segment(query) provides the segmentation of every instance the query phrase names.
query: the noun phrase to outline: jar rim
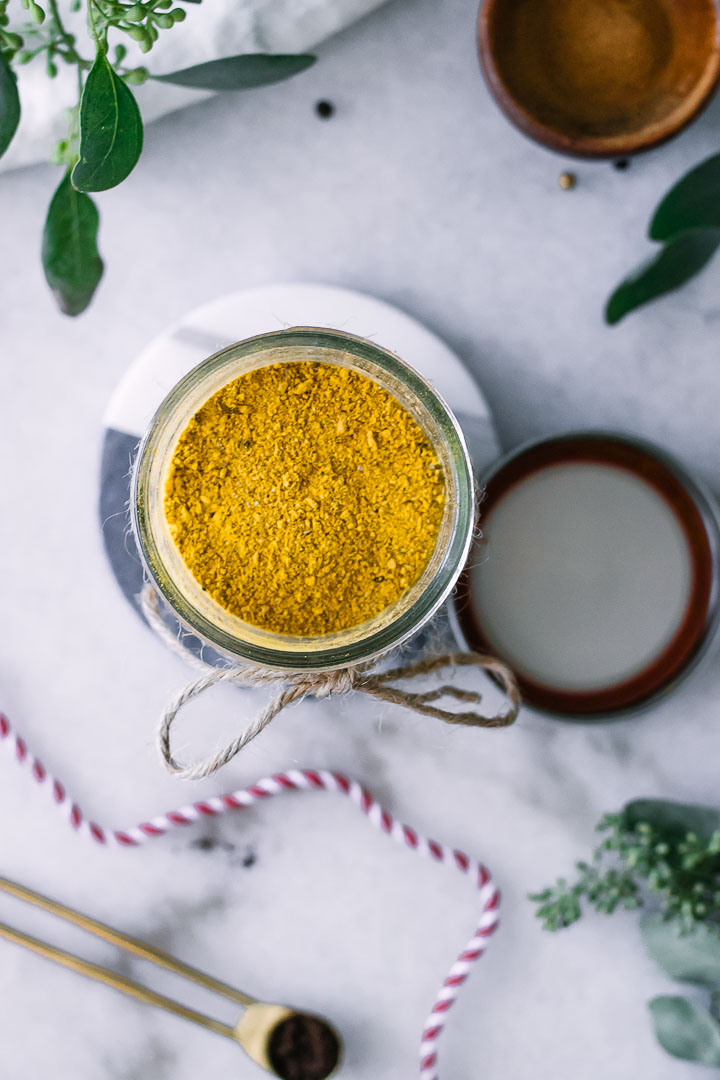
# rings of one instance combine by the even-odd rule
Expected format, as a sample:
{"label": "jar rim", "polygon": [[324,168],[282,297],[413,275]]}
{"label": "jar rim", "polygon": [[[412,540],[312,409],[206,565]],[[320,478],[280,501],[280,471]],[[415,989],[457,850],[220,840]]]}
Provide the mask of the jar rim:
{"label": "jar rim", "polygon": [[[367,662],[407,641],[437,612],[453,590],[470,550],[475,513],[475,497],[471,462],[462,429],[443,398],[420,373],[391,351],[353,334],[319,327],[297,327],[258,335],[227,346],[203,360],[174,385],[157,410],[139,447],[132,470],[131,501],[132,527],[145,571],[181,624],[220,653],[234,660],[287,671],[326,670]],[[159,473],[189,416],[179,424],[177,419],[196,395],[191,414],[218,389],[243,372],[230,370],[244,363],[247,370],[279,362],[267,356],[280,349],[298,350],[297,360],[316,360],[324,351],[336,355],[339,366],[351,366],[348,357],[369,377],[383,385],[388,380],[412,401],[411,414],[425,418],[424,430],[436,451],[442,451],[446,478],[446,497],[451,515],[442,549],[439,540],[431,560],[436,564],[430,578],[410,603],[413,586],[403,596],[409,599],[394,616],[383,613],[358,628],[320,638],[291,638],[259,631],[251,641],[222,627],[194,604],[169,569],[158,537],[157,496]],[[218,385],[197,398],[213,378]]]}

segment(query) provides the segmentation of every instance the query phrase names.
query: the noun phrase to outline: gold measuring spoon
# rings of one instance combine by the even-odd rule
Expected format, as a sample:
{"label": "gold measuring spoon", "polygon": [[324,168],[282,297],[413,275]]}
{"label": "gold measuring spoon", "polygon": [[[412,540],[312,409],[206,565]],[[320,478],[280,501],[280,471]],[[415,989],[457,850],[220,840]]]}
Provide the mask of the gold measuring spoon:
{"label": "gold measuring spoon", "polygon": [[342,1043],[334,1028],[322,1018],[297,1011],[282,1005],[262,1002],[243,992],[190,966],[162,951],[7,879],[0,877],[0,890],[32,904],[70,922],[136,956],[149,961],[243,1006],[245,1012],[234,1026],[218,1021],[116,973],[1,923],[0,935],[62,965],[114,988],[144,1003],[164,1009],[239,1043],[250,1057],[265,1070],[282,1080],[325,1080],[335,1072],[341,1059]]}

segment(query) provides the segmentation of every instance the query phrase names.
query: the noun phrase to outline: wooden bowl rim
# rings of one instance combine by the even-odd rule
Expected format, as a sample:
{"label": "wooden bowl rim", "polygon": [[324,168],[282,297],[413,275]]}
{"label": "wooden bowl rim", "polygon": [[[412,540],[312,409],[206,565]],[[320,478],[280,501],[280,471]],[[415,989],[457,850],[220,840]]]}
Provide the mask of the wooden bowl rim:
{"label": "wooden bowl rim", "polygon": [[571,156],[585,158],[621,158],[653,148],[672,138],[690,125],[708,105],[720,83],[720,0],[712,0],[716,29],[713,47],[709,50],[701,81],[664,120],[654,122],[635,132],[603,136],[570,134],[548,125],[534,116],[513,94],[502,76],[491,41],[490,22],[497,8],[509,0],[481,0],[478,16],[478,53],[483,73],[494,99],[508,119],[529,138],[555,151]]}

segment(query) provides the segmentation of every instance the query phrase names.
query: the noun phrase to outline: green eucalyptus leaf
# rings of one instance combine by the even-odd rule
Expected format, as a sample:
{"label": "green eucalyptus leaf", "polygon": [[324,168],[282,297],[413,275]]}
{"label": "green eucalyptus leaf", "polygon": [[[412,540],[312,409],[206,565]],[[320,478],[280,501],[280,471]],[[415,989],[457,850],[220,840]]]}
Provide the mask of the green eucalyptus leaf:
{"label": "green eucalyptus leaf", "polygon": [[647,915],[641,921],[641,931],[646,949],[653,960],[671,977],[679,981],[691,982],[713,989],[720,988],[720,930],[700,924],[687,933],[681,932],[677,922],[663,918],[658,915]]}
{"label": "green eucalyptus leaf", "polygon": [[711,994],[710,1005],[710,1013],[712,1017],[720,1022],[720,990],[716,990]]}
{"label": "green eucalyptus leaf", "polygon": [[70,174],[66,173],[51,201],[44,228],[42,246],[42,260],[46,278],[62,311],[75,317],[87,308],[102,277],[103,263],[98,253],[97,242],[99,215],[93,200],[86,194],[76,190],[72,183]]}
{"label": "green eucalyptus leaf", "polygon": [[8,148],[17,129],[20,118],[20,103],[16,78],[5,55],[0,50],[0,158]]}
{"label": "green eucalyptus leaf", "polygon": [[257,53],[240,55],[208,62],[163,75],[153,75],[154,80],[193,88],[220,91],[230,91],[250,89],[279,82],[304,71],[316,63],[316,57],[311,55],[273,55]]}
{"label": "green eucalyptus leaf", "polygon": [[693,833],[705,842],[709,842],[714,832],[720,830],[720,811],[706,805],[688,804],[668,800],[644,798],[631,801],[623,809],[623,821],[626,829],[634,829],[643,822],[650,825],[665,837],[671,839],[682,839],[689,833]]}
{"label": "green eucalyptus leaf", "polygon": [[688,230],[699,228],[720,228],[720,153],[713,156],[690,171],[668,192],[659,205],[652,220],[649,232],[652,240],[667,241]]}
{"label": "green eucalyptus leaf", "polygon": [[605,311],[605,318],[609,324],[614,325],[635,309],[679,287],[698,273],[711,259],[720,245],[720,230],[696,229],[679,235],[664,246],[658,253],[642,264],[619,285],[608,300]]}
{"label": "green eucalyptus leaf", "polygon": [[658,996],[648,1003],[657,1039],[666,1052],[677,1058],[713,1067],[720,1067],[720,1025],[704,1010],[699,1008],[687,999],[679,996]]}
{"label": "green eucalyptus leaf", "polygon": [[128,176],[138,161],[143,146],[143,126],[138,106],[128,86],[117,76],[104,54],[99,54],[86,79],[80,106],[80,157],[72,172],[72,182],[80,191],[102,191],[116,186]]}

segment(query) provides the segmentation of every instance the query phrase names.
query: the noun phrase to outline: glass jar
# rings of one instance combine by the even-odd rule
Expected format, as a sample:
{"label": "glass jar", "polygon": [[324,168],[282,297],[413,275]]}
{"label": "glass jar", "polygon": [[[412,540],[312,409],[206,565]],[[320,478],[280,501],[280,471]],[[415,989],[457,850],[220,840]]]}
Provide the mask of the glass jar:
{"label": "glass jar", "polygon": [[[451,593],[469,553],[475,514],[472,469],[463,433],[445,402],[422,376],[392,353],[368,341],[346,333],[316,328],[294,328],[255,337],[226,347],[194,368],[172,389],[158,409],[143,440],[134,465],[131,501],[132,524],[147,574],[182,625],[217,650],[231,659],[289,671],[328,670],[368,661],[406,641],[431,619]],[[165,485],[177,441],[195,412],[222,387],[242,374],[263,366],[301,361],[330,364],[348,368],[371,379],[395,397],[424,431],[443,470],[445,483],[444,513],[433,554],[417,581],[394,603],[365,623],[322,636],[298,637],[263,630],[228,612],[203,590],[185,564],[172,539],[164,511]]]}

